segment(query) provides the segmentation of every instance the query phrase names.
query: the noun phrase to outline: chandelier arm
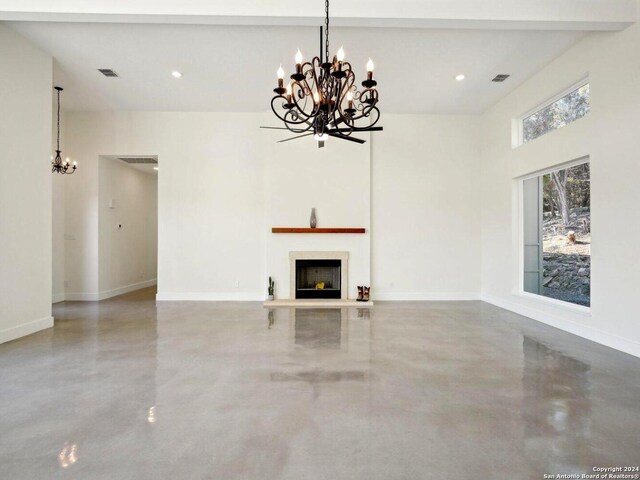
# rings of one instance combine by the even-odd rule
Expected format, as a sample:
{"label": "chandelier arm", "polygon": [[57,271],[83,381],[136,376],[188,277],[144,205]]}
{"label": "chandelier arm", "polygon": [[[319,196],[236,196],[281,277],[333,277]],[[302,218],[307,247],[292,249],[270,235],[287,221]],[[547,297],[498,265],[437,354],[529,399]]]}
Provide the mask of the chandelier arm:
{"label": "chandelier arm", "polygon": [[[286,116],[290,114],[292,110],[288,110],[285,116],[280,115],[278,111],[276,110],[275,106],[275,102],[281,99],[283,99],[283,97],[279,95],[277,95],[272,98],[271,105],[272,110],[275,115],[282,121],[286,124],[289,123],[296,124],[300,124],[305,123],[304,119],[299,122],[296,122],[291,120],[287,120]],[[296,112],[297,115],[300,112]]]}
{"label": "chandelier arm", "polygon": [[337,138],[361,144],[365,143],[367,141],[360,139],[356,138],[352,138],[348,136],[346,136],[342,134],[336,133],[331,133],[331,132],[327,134],[333,138]]}
{"label": "chandelier arm", "polygon": [[308,133],[294,137],[289,138],[278,141],[277,143],[282,143],[294,140],[312,135],[313,135],[313,132],[309,132],[311,133]]}
{"label": "chandelier arm", "polygon": [[[315,85],[317,86],[317,79],[313,63],[307,62],[301,67],[304,72],[304,78],[299,81],[294,81],[292,85],[292,100],[297,110],[309,120],[317,114],[317,106],[313,101],[314,107],[310,113],[306,113],[306,109],[307,99],[313,95],[313,85]],[[304,105],[301,106],[298,100],[304,98],[305,100]],[[308,77],[313,80],[313,84],[309,85]],[[295,87],[297,86],[298,88],[297,93]],[[316,57],[311,61],[315,61]]]}
{"label": "chandelier arm", "polygon": [[[313,87],[316,86],[316,90],[320,95],[320,83],[317,76],[315,63],[319,61],[318,57],[313,57],[312,62],[308,62],[302,67],[306,66],[305,77],[303,81],[305,86],[303,90],[305,101],[305,108],[306,106],[306,100],[308,97],[312,97],[313,104],[313,108],[310,114],[308,114],[308,118],[316,116],[320,107],[320,102],[316,103],[313,97]],[[295,98],[296,107],[306,115],[307,115],[303,107],[302,109]],[[312,83],[310,86],[308,79],[312,79]]]}
{"label": "chandelier arm", "polygon": [[[313,128],[313,124],[309,121],[305,121],[293,123],[286,118],[290,116],[293,117],[295,122],[296,118],[294,117],[299,117],[298,113],[294,111],[289,111],[285,116],[285,122],[284,122],[286,129],[294,133],[303,133],[308,131]],[[300,128],[294,127],[292,125],[300,125]],[[306,124],[306,128],[302,127]]]}
{"label": "chandelier arm", "polygon": [[[374,105],[369,111],[366,116],[369,120],[370,118],[370,123],[368,127],[374,127],[378,122],[380,118],[380,112],[378,108]],[[374,119],[372,121],[371,118],[372,118]]]}
{"label": "chandelier arm", "polygon": [[297,115],[301,117],[302,121],[295,123],[303,123],[307,121],[312,119],[315,115],[315,105],[313,110],[308,114],[305,110],[308,98],[308,95],[302,95],[299,99],[304,99],[304,103],[302,106],[298,103],[298,99],[296,95],[292,95],[293,104],[295,108],[294,110],[293,108],[289,111],[295,111]]}
{"label": "chandelier arm", "polygon": [[338,100],[337,101],[336,109],[340,117],[342,117],[345,119],[345,123],[348,123],[349,115],[347,115],[343,108],[344,101],[347,95],[352,88],[355,82],[355,75],[351,69],[351,65],[345,62],[349,68],[345,71],[346,75],[344,79],[344,82],[340,84],[339,91],[337,95]]}

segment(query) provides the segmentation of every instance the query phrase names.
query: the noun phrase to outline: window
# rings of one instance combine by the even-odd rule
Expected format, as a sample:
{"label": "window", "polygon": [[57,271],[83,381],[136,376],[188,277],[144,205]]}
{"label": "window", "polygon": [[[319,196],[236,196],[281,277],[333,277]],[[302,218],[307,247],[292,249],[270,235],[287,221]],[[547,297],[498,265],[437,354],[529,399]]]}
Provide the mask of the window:
{"label": "window", "polygon": [[591,240],[590,201],[590,168],[587,162],[527,179],[522,181],[523,209],[523,291],[583,306],[590,306]]}
{"label": "window", "polygon": [[526,143],[543,135],[551,131],[556,130],[581,118],[588,114],[590,110],[590,96],[589,83],[585,81],[573,87],[569,90],[534,112],[523,117],[521,121],[521,143]]}

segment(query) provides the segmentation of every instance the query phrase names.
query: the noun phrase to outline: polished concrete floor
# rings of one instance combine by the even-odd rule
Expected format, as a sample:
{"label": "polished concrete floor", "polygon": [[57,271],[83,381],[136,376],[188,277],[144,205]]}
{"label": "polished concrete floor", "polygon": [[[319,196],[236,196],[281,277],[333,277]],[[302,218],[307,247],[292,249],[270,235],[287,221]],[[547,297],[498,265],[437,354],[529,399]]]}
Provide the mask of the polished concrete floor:
{"label": "polished concrete floor", "polygon": [[220,479],[350,479],[542,479],[544,474],[590,473],[594,467],[640,465],[640,360],[564,333],[481,302],[378,303],[371,309],[264,309],[261,303],[155,303],[153,290],[144,290],[98,303],[62,303],[54,306],[55,328],[0,346],[0,479]]}

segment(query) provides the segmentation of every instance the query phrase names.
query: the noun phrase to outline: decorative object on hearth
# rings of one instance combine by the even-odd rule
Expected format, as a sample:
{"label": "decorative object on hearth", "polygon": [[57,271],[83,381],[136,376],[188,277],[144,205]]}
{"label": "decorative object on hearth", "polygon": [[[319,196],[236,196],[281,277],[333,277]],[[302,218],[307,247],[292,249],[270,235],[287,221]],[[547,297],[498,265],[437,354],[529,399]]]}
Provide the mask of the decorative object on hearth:
{"label": "decorative object on hearth", "polygon": [[364,286],[363,289],[363,297],[362,301],[364,302],[368,302],[370,298],[370,292],[371,288],[368,286]]}
{"label": "decorative object on hearth", "polygon": [[363,293],[364,287],[362,286],[357,286],[358,292],[358,296],[356,300],[359,301],[363,301]]}
{"label": "decorative object on hearth", "polygon": [[284,123],[284,127],[260,127],[273,129],[288,130],[299,135],[279,141],[279,143],[313,135],[320,149],[329,137],[337,138],[362,144],[366,141],[350,136],[355,132],[381,131],[382,127],[375,126],[381,115],[377,107],[378,99],[377,81],[373,78],[374,63],[370,58],[366,64],[367,78],[361,84],[362,90],[357,88],[355,74],[350,63],[345,60],[345,52],[342,46],[331,60],[329,54],[329,0],[325,0],[325,26],[320,28],[320,55],[315,57],[309,62],[303,62],[303,56],[299,48],[295,56],[295,71],[290,77],[291,81],[284,87],[285,73],[281,65],[277,71],[277,87],[273,90],[276,94],[271,101],[271,106],[275,116]]}
{"label": "decorative object on hearth", "polygon": [[271,301],[274,300],[274,293],[275,283],[271,276],[270,276],[268,280],[269,280],[268,287],[268,295],[267,300]]}
{"label": "decorative object on hearth", "polygon": [[75,160],[71,165],[69,157],[64,161],[62,160],[60,146],[60,92],[64,90],[62,87],[56,86],[54,87],[57,92],[57,143],[55,160],[52,157],[52,173],[68,174],[72,174],[76,171],[77,163]]}
{"label": "decorative object on hearth", "polygon": [[317,220],[315,208],[313,208],[311,209],[310,222],[310,228],[316,228],[317,224]]}

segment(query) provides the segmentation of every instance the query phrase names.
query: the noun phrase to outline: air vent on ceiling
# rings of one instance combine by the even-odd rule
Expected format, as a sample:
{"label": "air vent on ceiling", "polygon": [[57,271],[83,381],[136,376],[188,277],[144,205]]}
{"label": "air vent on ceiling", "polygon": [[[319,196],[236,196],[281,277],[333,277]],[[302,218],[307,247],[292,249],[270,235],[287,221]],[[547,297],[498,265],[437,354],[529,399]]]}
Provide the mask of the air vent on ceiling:
{"label": "air vent on ceiling", "polygon": [[508,74],[497,74],[492,80],[492,82],[504,82],[506,79],[510,77],[510,75]]}
{"label": "air vent on ceiling", "polygon": [[118,157],[118,159],[125,162],[129,164],[152,164],[157,165],[158,163],[157,159],[156,159],[152,157]]}
{"label": "air vent on ceiling", "polygon": [[109,77],[118,77],[117,73],[110,69],[98,69],[104,76]]}

